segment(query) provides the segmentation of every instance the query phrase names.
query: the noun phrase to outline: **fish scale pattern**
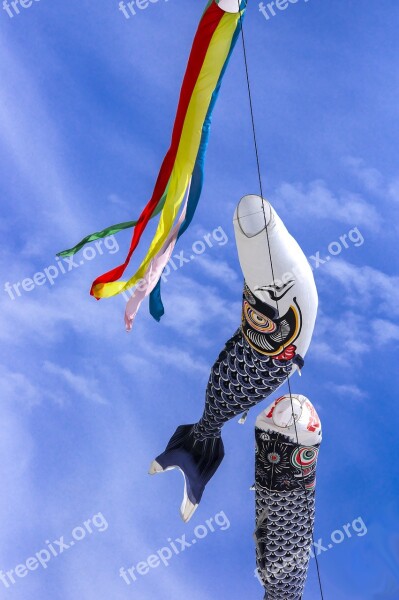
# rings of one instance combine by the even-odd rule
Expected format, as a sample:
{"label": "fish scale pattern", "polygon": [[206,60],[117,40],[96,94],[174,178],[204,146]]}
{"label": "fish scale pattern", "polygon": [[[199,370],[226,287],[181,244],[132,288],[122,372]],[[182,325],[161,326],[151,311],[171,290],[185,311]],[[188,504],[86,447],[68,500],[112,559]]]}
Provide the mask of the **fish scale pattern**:
{"label": "fish scale pattern", "polygon": [[243,336],[240,328],[226,344],[224,349],[219,356],[212,369],[206,391],[206,401],[203,416],[193,429],[194,437],[198,440],[220,436],[222,427],[227,421],[253,407],[272,393],[285,382],[292,373],[295,360],[277,360],[259,353],[250,346]]}
{"label": "fish scale pattern", "polygon": [[[265,589],[264,600],[301,600],[304,592],[313,538],[313,531],[315,516],[315,488],[307,489],[299,479],[294,489],[287,478],[288,490],[283,489],[283,479],[278,477],[278,469],[270,469],[270,461],[281,455],[284,445],[288,455],[292,455],[293,449],[301,447],[289,442],[288,438],[279,434],[269,435],[256,429],[256,479],[255,486],[256,508],[256,553],[258,572]],[[276,442],[279,446],[276,454]]]}

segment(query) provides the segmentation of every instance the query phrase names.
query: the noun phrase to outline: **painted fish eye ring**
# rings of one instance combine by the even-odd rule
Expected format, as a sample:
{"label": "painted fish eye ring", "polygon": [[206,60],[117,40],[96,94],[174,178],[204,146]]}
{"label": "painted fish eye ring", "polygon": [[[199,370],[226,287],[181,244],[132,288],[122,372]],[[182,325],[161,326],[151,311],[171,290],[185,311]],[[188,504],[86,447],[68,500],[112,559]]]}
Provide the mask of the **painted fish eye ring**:
{"label": "painted fish eye ring", "polygon": [[265,333],[271,333],[276,331],[277,327],[275,323],[270,319],[266,316],[256,310],[245,300],[243,305],[244,315],[248,322],[250,322],[252,327],[258,331]]}

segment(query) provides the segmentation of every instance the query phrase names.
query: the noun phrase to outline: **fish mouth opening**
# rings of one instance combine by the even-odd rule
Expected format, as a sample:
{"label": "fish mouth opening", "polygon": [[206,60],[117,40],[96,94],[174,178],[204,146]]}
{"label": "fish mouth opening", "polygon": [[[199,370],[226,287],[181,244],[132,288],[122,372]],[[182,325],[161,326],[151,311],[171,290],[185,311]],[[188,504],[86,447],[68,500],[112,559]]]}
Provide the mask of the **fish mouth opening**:
{"label": "fish mouth opening", "polygon": [[216,4],[225,12],[230,13],[238,13],[240,10],[240,6],[242,11],[244,9],[246,5],[246,1],[244,2],[241,0],[215,0]]}
{"label": "fish mouth opening", "polygon": [[253,238],[263,231],[269,226],[272,216],[272,208],[269,202],[256,195],[248,195],[241,198],[236,209],[236,218],[243,234],[248,238]]}

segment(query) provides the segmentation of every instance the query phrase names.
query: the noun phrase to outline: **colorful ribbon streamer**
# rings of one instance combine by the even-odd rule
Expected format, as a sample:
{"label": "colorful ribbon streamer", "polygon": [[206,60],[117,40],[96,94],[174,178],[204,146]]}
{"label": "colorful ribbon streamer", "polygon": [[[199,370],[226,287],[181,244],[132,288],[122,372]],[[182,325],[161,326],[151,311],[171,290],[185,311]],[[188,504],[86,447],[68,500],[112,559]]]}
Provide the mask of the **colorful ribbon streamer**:
{"label": "colorful ribbon streamer", "polygon": [[[171,237],[171,231],[191,181],[191,189],[187,202],[187,210],[183,222],[179,221],[179,230],[174,232],[174,244],[191,223],[201,194],[205,155],[209,136],[212,112],[216,102],[222,79],[240,31],[246,2],[242,2],[238,13],[234,1],[226,8],[226,0],[210,0],[201,19],[193,44],[182,86],[172,136],[171,144],[160,169],[152,196],[138,220],[119,224],[88,236],[73,248],[59,253],[62,257],[75,253],[90,241],[113,234],[129,227],[135,227],[125,262],[97,278],[92,285],[90,293],[97,299],[113,296],[131,288],[144,280],[149,280],[149,272],[154,266],[154,260],[159,265],[159,255],[165,256],[165,244]],[[135,274],[127,281],[118,281],[123,275],[150,219],[160,214],[157,228],[147,253]],[[145,296],[151,292],[150,306],[152,315],[159,320],[163,312],[159,282],[152,280],[150,289],[143,290]]]}

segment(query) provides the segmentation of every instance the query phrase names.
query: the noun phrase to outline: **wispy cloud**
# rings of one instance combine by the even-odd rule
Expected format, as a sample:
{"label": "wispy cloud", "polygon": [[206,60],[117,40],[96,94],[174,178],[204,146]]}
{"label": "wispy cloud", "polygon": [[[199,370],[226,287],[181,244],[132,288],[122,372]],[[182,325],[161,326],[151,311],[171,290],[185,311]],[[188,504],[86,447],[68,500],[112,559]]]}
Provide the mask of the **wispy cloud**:
{"label": "wispy cloud", "polygon": [[[146,474],[150,461],[163,448],[177,424],[198,416],[203,404],[204,385],[196,385],[207,376],[218,351],[241,322],[240,274],[233,236],[220,252],[216,247],[184,270],[174,272],[162,290],[166,313],[160,325],[153,323],[143,307],[131,336],[124,333],[122,298],[96,302],[87,295],[92,276],[107,270],[97,263],[12,301],[2,289],[0,295],[1,380],[0,435],[1,523],[0,568],[13,568],[41,547],[46,539],[55,539],[100,509],[110,523],[106,536],[80,545],[48,568],[18,581],[9,594],[19,600],[53,597],[55,589],[64,600],[109,598],[125,600],[130,593],[144,600],[167,597],[170,589],[175,597],[203,600],[218,596],[235,599],[259,595],[259,585],[253,576],[254,548],[242,542],[253,519],[253,504],[246,491],[254,461],[251,429],[225,428],[226,460],[209,487],[196,517],[198,523],[221,508],[232,515],[232,528],[220,542],[214,535],[163,571],[141,578],[139,586],[127,588],[117,573],[120,565],[137,564],[168,539],[188,531],[178,519],[182,485],[179,472],[155,481]],[[266,65],[263,52],[251,52],[257,128],[265,183],[284,181],[275,194],[276,208],[313,248],[358,225],[367,242],[350,256],[363,266],[340,264],[338,257],[317,272],[322,310],[307,362],[316,376],[300,384],[313,386],[325,419],[335,426],[320,463],[318,530],[346,522],[349,508],[378,522],[380,505],[396,493],[390,458],[395,451],[395,419],[379,428],[357,404],[377,397],[381,408],[393,416],[396,408],[388,374],[387,357],[394,365],[398,333],[398,282],[393,269],[398,243],[391,233],[399,200],[399,181],[395,175],[397,101],[394,96],[395,77],[385,48],[398,38],[394,23],[377,4],[362,12],[354,5],[342,20],[328,3],[321,11],[309,4],[303,18],[268,22],[255,10],[248,24],[253,38],[273,52],[273,60]],[[100,227],[137,217],[150,194],[169,140],[181,79],[201,6],[182,2],[158,2],[126,21],[116,2],[101,5],[85,0],[78,3],[39,3],[10,20],[3,10],[0,49],[0,129],[2,218],[0,228],[4,240],[0,252],[3,280],[20,281],[53,260],[53,253]],[[184,246],[221,224],[228,233],[236,201],[257,185],[250,124],[241,109],[248,104],[239,47],[228,69],[214,120],[202,203]],[[380,588],[384,598],[396,597],[396,586],[384,586],[384,566],[376,560],[373,572],[361,567],[382,554],[369,537],[369,555],[350,543],[323,566],[334,598],[363,598]],[[343,402],[353,398],[353,420],[337,414],[326,400],[326,384]],[[357,563],[342,585],[335,576],[357,549]],[[336,461],[336,432],[348,464],[344,471]],[[286,26],[303,52],[295,53],[283,38]],[[228,554],[228,564],[241,565],[226,577],[219,558]],[[364,157],[342,164],[340,156],[358,152]],[[364,461],[371,437],[379,452]],[[393,514],[378,537],[386,542]],[[171,24],[179,27],[178,35],[170,36]],[[310,578],[307,592],[312,597],[314,581]],[[112,381],[112,401],[106,402]]]}
{"label": "wispy cloud", "polygon": [[315,333],[310,350],[310,356],[317,360],[332,364],[339,365],[346,368],[350,368],[372,349],[372,343],[368,336],[364,330],[365,318],[351,311],[345,311],[340,316],[339,320],[320,313],[318,319]]}
{"label": "wispy cloud", "polygon": [[147,345],[147,350],[153,359],[158,359],[162,364],[172,366],[187,373],[193,373],[209,374],[209,365],[197,355],[194,348],[192,353],[175,346],[159,346],[153,343],[151,346]]}
{"label": "wispy cloud", "polygon": [[392,342],[399,342],[399,325],[396,324],[384,319],[376,319],[372,321],[372,328],[374,337],[377,341],[377,344],[381,346],[388,344]]}
{"label": "wispy cloud", "polygon": [[220,287],[213,287],[183,276],[179,272],[178,276],[173,277],[164,288],[164,299],[166,311],[163,321],[166,326],[178,331],[185,337],[196,338],[196,344],[204,345],[211,329],[222,329],[232,336],[240,321],[241,303],[239,297],[233,304],[227,296],[221,295]]}
{"label": "wispy cloud", "polygon": [[282,207],[284,211],[304,221],[310,217],[325,221],[328,220],[362,227],[369,230],[378,231],[382,224],[382,218],[374,206],[365,200],[361,195],[348,191],[343,191],[337,194],[331,191],[324,180],[315,180],[306,185],[299,183],[282,183],[272,197],[276,207]]}
{"label": "wispy cloud", "polygon": [[[36,455],[36,442],[30,430],[29,424],[23,410],[21,410],[21,402],[16,402],[15,394],[21,393],[20,383],[24,383],[22,379],[11,373],[6,384],[6,395],[0,404],[0,420],[1,424],[0,447],[0,476],[4,492],[0,497],[0,517],[3,524],[0,542],[0,560],[1,568],[10,564],[10,558],[16,554],[16,539],[22,540],[27,538],[26,527],[28,517],[30,522],[30,530],[34,528],[37,511],[37,495],[33,480],[33,466]],[[39,399],[35,392],[33,396],[28,392],[27,398],[36,403]],[[5,402],[7,398],[11,402]],[[6,374],[3,369],[2,375]]]}
{"label": "wispy cloud", "polygon": [[[78,187],[69,173],[63,158],[65,154],[63,143],[58,133],[57,123],[52,121],[46,108],[46,94],[39,84],[3,39],[0,43],[0,76],[2,83],[0,90],[0,124],[2,133],[0,143],[3,147],[11,172],[17,172],[24,182],[25,194],[21,197],[12,197],[8,202],[9,210],[21,219],[25,217],[27,205],[29,205],[30,236],[45,231],[47,240],[61,231],[71,234],[78,229],[79,219],[74,210],[76,200],[80,195]],[[46,227],[49,221],[53,222],[51,228]]]}
{"label": "wispy cloud", "polygon": [[131,209],[131,207],[127,201],[121,198],[118,194],[113,193],[108,196],[108,198],[109,202],[122,208],[126,211],[132,210]]}
{"label": "wispy cloud", "polygon": [[217,280],[221,287],[229,286],[236,283],[239,278],[236,270],[232,269],[226,261],[216,259],[207,255],[203,255],[197,259],[196,264],[205,274]]}
{"label": "wispy cloud", "polygon": [[[321,289],[325,299],[324,308],[320,311],[310,353],[318,360],[350,369],[355,364],[360,364],[370,352],[385,348],[390,344],[399,342],[399,326],[394,322],[399,312],[399,278],[368,266],[356,266],[340,258],[335,261],[331,261],[321,274]],[[337,303],[341,309],[338,317],[334,316],[337,308]]]}
{"label": "wispy cloud", "polygon": [[102,395],[95,391],[100,387],[100,381],[96,378],[79,375],[73,372],[69,369],[55,364],[49,361],[45,361],[43,366],[46,373],[53,375],[57,378],[63,380],[72,391],[76,394],[78,398],[83,398],[92,402],[103,404],[106,404],[107,402]]}
{"label": "wispy cloud", "polygon": [[[111,337],[116,323],[112,316],[118,312],[119,322],[122,330],[123,304],[120,299],[108,302],[103,302],[101,306],[92,300],[88,293],[87,286],[83,285],[79,277],[71,273],[68,277],[59,280],[53,287],[45,286],[37,288],[11,300],[4,289],[0,290],[0,339],[12,347],[28,341],[36,347],[45,347],[63,339],[67,332],[85,333],[92,338]],[[30,276],[35,270],[25,265],[19,272],[16,278],[22,273]],[[11,272],[13,263],[9,263]]]}
{"label": "wispy cloud", "polygon": [[344,159],[344,163],[348,166],[353,175],[358,179],[365,189],[372,193],[382,197],[388,200],[399,201],[399,178],[388,179],[377,169],[367,165],[364,159],[357,157],[349,156]]}
{"label": "wispy cloud", "polygon": [[3,366],[0,366],[0,373],[2,400],[3,402],[7,401],[13,404],[21,403],[27,407],[31,407],[40,404],[45,394],[45,391],[40,390],[38,386],[34,384],[30,378],[26,374],[9,369]]}
{"label": "wispy cloud", "polygon": [[399,315],[399,276],[386,274],[382,271],[369,266],[358,266],[350,263],[342,259],[338,259],[330,262],[328,266],[323,270],[323,275],[332,279],[339,283],[346,292],[345,300],[348,305],[357,306],[361,305],[363,311],[371,309],[370,315],[373,316],[380,314],[384,314],[388,316]]}
{"label": "wispy cloud", "polygon": [[364,400],[368,396],[367,392],[366,392],[356,385],[352,384],[337,384],[330,382],[328,385],[329,390],[348,401],[349,402],[355,400]]}
{"label": "wispy cloud", "polygon": [[352,173],[364,186],[368,190],[372,192],[380,192],[384,185],[384,178],[381,172],[377,169],[373,167],[367,166],[364,160],[357,157],[349,156],[344,159],[344,164],[349,168]]}
{"label": "wispy cloud", "polygon": [[160,368],[171,367],[187,374],[195,374],[208,375],[210,370],[210,365],[201,357],[199,349],[194,346],[189,350],[184,350],[181,346],[173,345],[166,346],[159,342],[141,340],[140,347],[140,355],[128,353],[120,357],[120,362],[127,371],[136,375],[141,374],[143,379],[147,378],[151,381],[154,377],[161,376]]}

